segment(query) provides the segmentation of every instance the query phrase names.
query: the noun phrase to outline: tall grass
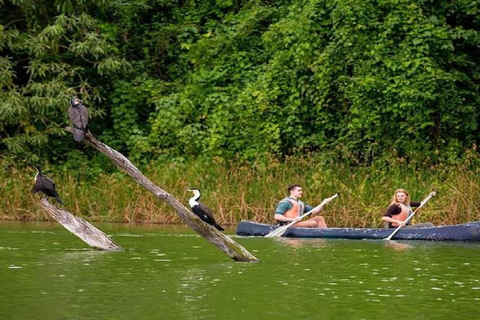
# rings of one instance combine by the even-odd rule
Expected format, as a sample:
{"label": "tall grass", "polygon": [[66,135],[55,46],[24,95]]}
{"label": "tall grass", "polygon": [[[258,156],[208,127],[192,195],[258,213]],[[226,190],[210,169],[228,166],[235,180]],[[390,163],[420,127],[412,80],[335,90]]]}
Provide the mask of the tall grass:
{"label": "tall grass", "polygon": [[[261,222],[273,222],[273,214],[276,203],[286,195],[286,186],[292,183],[300,183],[305,191],[303,200],[313,206],[319,203],[324,198],[340,191],[342,195],[324,209],[323,214],[329,226],[348,227],[381,227],[381,217],[389,202],[395,189],[404,188],[410,191],[413,200],[420,201],[433,190],[438,193],[415,218],[416,223],[430,221],[437,225],[459,223],[480,220],[480,169],[462,165],[421,167],[398,162],[391,166],[350,167],[341,163],[331,164],[311,158],[289,158],[282,162],[272,160],[267,163],[242,166],[217,160],[207,163],[200,161],[173,164],[153,163],[143,171],[153,182],[186,204],[192,194],[186,190],[189,186],[199,188],[202,192],[202,201],[212,208],[220,224],[233,225],[243,219]],[[88,178],[80,172],[59,172],[47,166],[43,169],[47,175],[56,181],[57,188],[67,210],[90,221],[165,223],[182,223],[174,211],[120,171]],[[29,191],[33,185],[34,169],[29,168],[22,170],[13,168],[0,172],[0,220],[44,220],[49,218],[40,208],[37,195],[31,195]]]}

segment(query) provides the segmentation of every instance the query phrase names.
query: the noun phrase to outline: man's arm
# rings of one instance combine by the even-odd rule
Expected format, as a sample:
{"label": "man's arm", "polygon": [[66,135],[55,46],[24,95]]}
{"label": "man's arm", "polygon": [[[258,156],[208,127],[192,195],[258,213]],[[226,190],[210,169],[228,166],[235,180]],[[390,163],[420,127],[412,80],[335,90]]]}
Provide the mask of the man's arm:
{"label": "man's arm", "polygon": [[[304,204],[304,212],[302,213],[306,213],[314,209],[315,208],[307,204]],[[317,211],[311,213],[316,213],[320,211],[321,210],[315,210]]]}
{"label": "man's arm", "polygon": [[279,214],[275,214],[274,219],[275,217],[275,220],[286,222],[291,222],[296,221],[298,220],[298,216],[297,218],[290,218],[283,216],[285,215]]}

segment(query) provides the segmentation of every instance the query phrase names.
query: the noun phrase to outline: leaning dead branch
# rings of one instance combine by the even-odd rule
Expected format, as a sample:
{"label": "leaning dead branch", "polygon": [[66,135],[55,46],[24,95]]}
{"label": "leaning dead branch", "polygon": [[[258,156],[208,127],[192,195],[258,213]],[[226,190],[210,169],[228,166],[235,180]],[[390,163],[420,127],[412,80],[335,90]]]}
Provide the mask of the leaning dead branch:
{"label": "leaning dead branch", "polygon": [[46,198],[42,198],[40,202],[43,209],[48,212],[50,216],[72,233],[81,239],[90,246],[97,249],[111,251],[119,251],[123,249],[114,242],[104,233],[83,219],[75,216],[66,210],[58,208],[52,205]]}
{"label": "leaning dead branch", "polygon": [[[171,195],[154,184],[146,177],[132,164],[130,160],[117,151],[111,148],[102,142],[98,140],[89,132],[85,136],[84,140],[96,149],[111,159],[115,165],[123,170],[141,185],[153,193],[156,197],[170,205],[184,222],[200,235],[224,252],[234,260],[244,262],[258,262],[259,260],[240,245],[227,236],[202,221],[188,209],[178,200]],[[67,127],[67,131],[73,133],[73,128]]]}

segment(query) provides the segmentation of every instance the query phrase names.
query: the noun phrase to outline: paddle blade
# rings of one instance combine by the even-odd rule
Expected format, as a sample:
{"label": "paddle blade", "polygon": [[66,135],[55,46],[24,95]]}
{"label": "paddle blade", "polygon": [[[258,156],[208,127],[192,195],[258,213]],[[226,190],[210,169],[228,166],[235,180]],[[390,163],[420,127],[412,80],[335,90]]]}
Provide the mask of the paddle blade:
{"label": "paddle blade", "polygon": [[283,235],[288,228],[289,227],[287,224],[286,226],[282,226],[274,230],[268,234],[263,237],[265,237],[269,238],[280,237]]}

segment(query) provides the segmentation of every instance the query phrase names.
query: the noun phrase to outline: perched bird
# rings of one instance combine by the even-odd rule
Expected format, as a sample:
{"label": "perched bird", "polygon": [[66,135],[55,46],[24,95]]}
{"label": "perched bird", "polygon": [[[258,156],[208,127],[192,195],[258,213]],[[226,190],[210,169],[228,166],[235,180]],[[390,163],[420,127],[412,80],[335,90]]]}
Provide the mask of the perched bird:
{"label": "perched bird", "polygon": [[42,192],[47,198],[51,197],[55,198],[58,203],[64,204],[62,200],[60,199],[58,194],[56,190],[55,189],[55,182],[51,179],[44,175],[43,176],[42,170],[40,165],[36,166],[37,170],[37,174],[35,176],[35,184],[33,188],[32,187],[31,192],[35,194],[35,193]]}
{"label": "perched bird", "polygon": [[70,106],[68,112],[70,119],[73,124],[74,130],[74,139],[77,143],[83,141],[85,133],[87,132],[88,118],[88,110],[80,101],[75,95],[74,97],[70,99]]}
{"label": "perched bird", "polygon": [[189,188],[188,190],[194,193],[193,197],[189,199],[189,204],[192,209],[193,213],[197,215],[201,220],[213,226],[219,230],[224,232],[224,228],[217,224],[210,209],[204,204],[200,202],[199,203],[200,197],[200,190],[195,188]]}

